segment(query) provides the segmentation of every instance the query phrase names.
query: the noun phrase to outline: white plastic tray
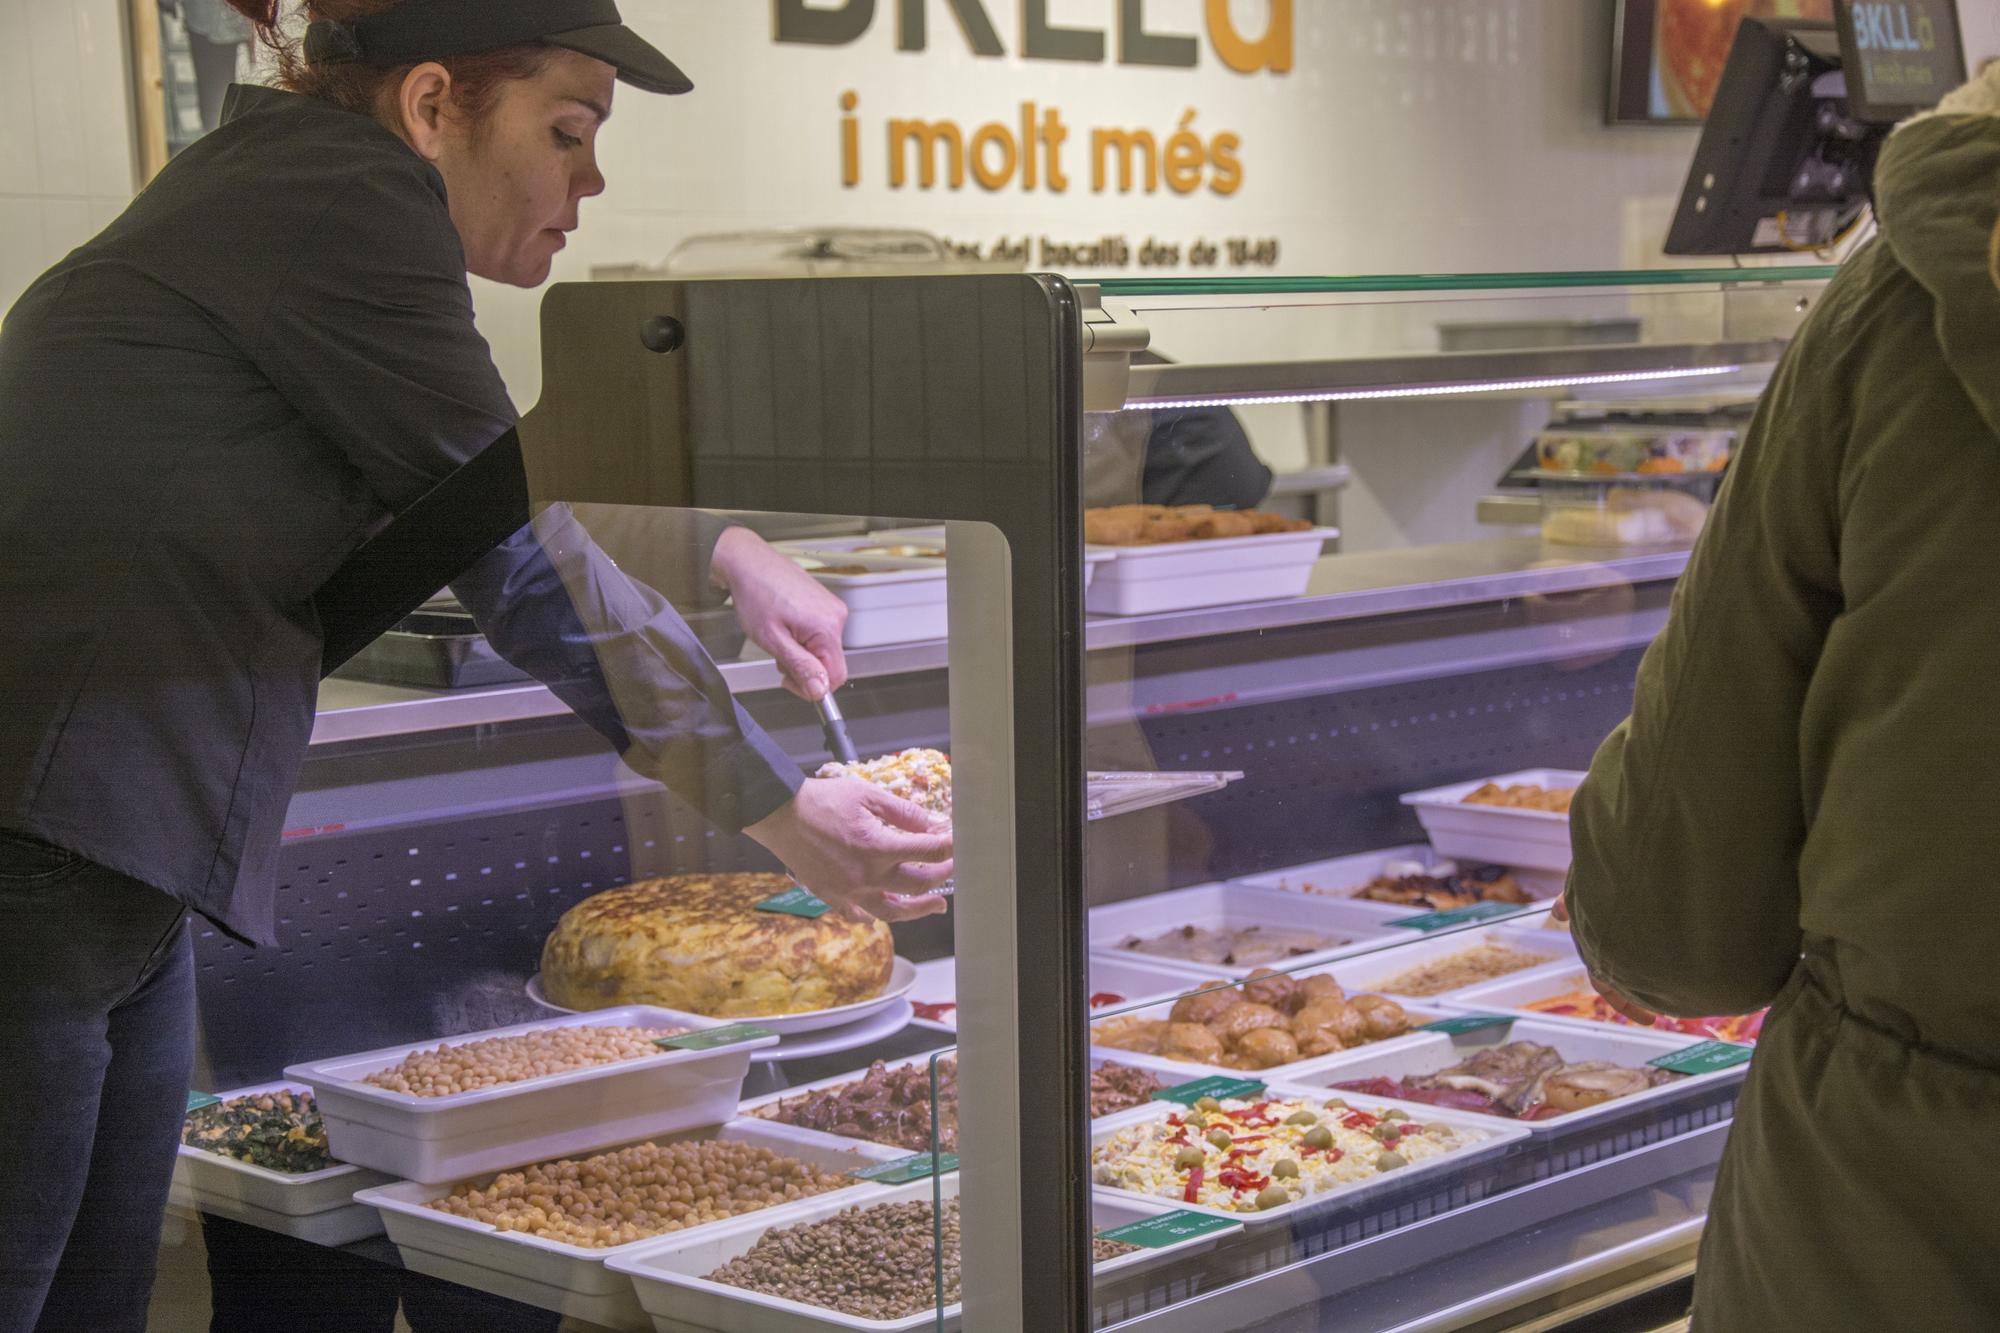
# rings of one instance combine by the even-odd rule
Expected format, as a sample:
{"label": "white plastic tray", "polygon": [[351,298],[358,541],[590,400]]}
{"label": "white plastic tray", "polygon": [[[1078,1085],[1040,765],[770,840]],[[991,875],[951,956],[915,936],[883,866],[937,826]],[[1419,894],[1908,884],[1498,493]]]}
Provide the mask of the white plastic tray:
{"label": "white plastic tray", "polygon": [[[927,1309],[893,1321],[875,1321],[708,1280],[705,1275],[749,1251],[771,1226],[821,1220],[849,1207],[814,1200],[781,1221],[749,1219],[650,1244],[609,1261],[609,1267],[632,1278],[641,1305],[654,1316],[655,1327],[665,1333],[694,1328],[730,1333],[824,1333],[828,1330],[878,1330],[884,1333],[906,1333],[936,1327],[938,1311]],[[1094,1274],[1101,1279],[1120,1277],[1207,1250],[1237,1229],[1223,1229],[1166,1247],[1142,1250],[1097,1264]],[[1093,1194],[1093,1225],[1101,1232],[1175,1210],[1172,1205],[1131,1197]],[[956,1173],[937,1181],[924,1180],[881,1192],[868,1203],[926,1202],[959,1194]],[[946,1330],[962,1327],[962,1307],[954,1302],[943,1311]]]}
{"label": "white plastic tray", "polygon": [[1473,1012],[1517,1015],[1540,1022],[1568,1025],[1595,1032],[1648,1033],[1689,1041],[1708,1039],[1701,1036],[1619,1022],[1601,1022],[1590,1019],[1545,1013],[1524,1007],[1529,1003],[1578,990],[1590,990],[1589,974],[1582,966],[1573,962],[1535,969],[1458,991],[1439,1002],[1454,1012]]}
{"label": "white plastic tray", "polygon": [[[1412,1118],[1420,1123],[1438,1123],[1477,1131],[1487,1136],[1484,1140],[1370,1179],[1337,1186],[1270,1210],[1241,1213],[1198,1204],[1178,1203],[1135,1191],[1093,1183],[1095,1196],[1163,1205],[1242,1222],[1246,1227],[1256,1228],[1290,1220],[1297,1213],[1336,1203],[1345,1205],[1415,1178],[1446,1170],[1460,1170],[1468,1163],[1496,1154],[1530,1137],[1527,1129],[1515,1123],[1484,1116],[1476,1116],[1425,1106],[1420,1115],[1411,1110]],[[1326,1089],[1292,1083],[1266,1082],[1266,1094],[1273,1099],[1302,1097],[1321,1102],[1336,1095],[1358,1110],[1377,1111],[1395,1108],[1410,1110],[1410,1105],[1360,1094],[1330,1094]],[[1093,1158],[1092,1177],[1095,1182],[1094,1151],[1122,1129],[1149,1119],[1160,1119],[1185,1108],[1159,1102],[1142,1114],[1106,1119],[1093,1125],[1092,1142]]]}
{"label": "white plastic tray", "polygon": [[[1177,996],[1188,988],[1189,975],[1136,958],[1092,956],[1088,959],[1090,996],[1115,995],[1121,998],[1092,1004],[1093,1010],[1120,1007],[1156,997]],[[955,959],[949,957],[917,964],[917,981],[909,996],[913,1001],[956,1005]],[[934,1019],[917,1016],[913,1021],[916,1025],[955,1035],[957,1011],[953,1007]]]}
{"label": "white plastic tray", "polygon": [[[773,1036],[706,1050],[664,1050],[658,1055],[585,1068],[450,1096],[423,1098],[390,1091],[360,1081],[368,1074],[395,1064],[410,1052],[433,1048],[437,1042],[404,1045],[288,1067],[285,1077],[312,1087],[328,1130],[330,1148],[337,1158],[412,1181],[441,1182],[591,1151],[652,1136],[721,1123],[733,1115],[753,1049],[776,1044]],[[712,1019],[648,1006],[628,1006],[454,1036],[448,1044],[560,1027],[609,1025],[701,1029],[726,1026]]]}
{"label": "white plastic tray", "polygon": [[813,577],[848,606],[849,615],[842,634],[843,647],[852,649],[945,638],[947,633],[947,579],[944,561],[922,558],[902,560],[870,557],[851,557],[835,552],[822,552],[807,558],[870,566],[867,574],[830,574],[808,568]]}
{"label": "white plastic tray", "polygon": [[[1106,1059],[1140,1065],[1186,1081],[1217,1075],[1266,1081],[1288,1079],[1294,1071],[1328,1058],[1317,1056],[1259,1070],[1240,1070],[1218,1065],[1207,1065],[1092,1043],[1090,1049],[1093,1059]],[[1462,1011],[1431,1002],[1389,997],[1396,999],[1413,1021],[1412,1026],[1450,1016]],[[1133,1017],[1163,1019],[1168,1017],[1176,996],[1144,1009],[1133,1011],[1116,1011],[1111,1018]],[[1417,1034],[1413,1032],[1352,1049],[1379,1049],[1395,1047],[1412,1042]],[[1322,965],[1294,976],[1330,973],[1339,978],[1343,975],[1343,967]],[[1358,988],[1351,988],[1350,993],[1361,993]],[[1101,1017],[1093,1022],[1110,1021]]]}
{"label": "white plastic tray", "polygon": [[[1517,1041],[1528,1041],[1552,1047],[1570,1063],[1599,1059],[1636,1069],[1649,1061],[1703,1043],[1703,1039],[1662,1032],[1519,1018],[1509,1026],[1484,1028],[1459,1034],[1425,1033],[1422,1041],[1386,1051],[1363,1048],[1330,1056],[1290,1072],[1290,1082],[1332,1090],[1340,1082],[1376,1077],[1396,1078],[1433,1073],[1459,1063],[1481,1050]],[[1480,1122],[1524,1127],[1533,1133],[1547,1134],[1629,1113],[1635,1108],[1678,1099],[1692,1089],[1743,1078],[1748,1064],[1726,1070],[1683,1077],[1647,1091],[1547,1119],[1527,1121],[1466,1111],[1452,1113]],[[1389,1099],[1386,1104],[1400,1106],[1420,1118],[1440,1109],[1421,1102]]]}
{"label": "white plastic tray", "polygon": [[1552,788],[1575,788],[1587,775],[1579,770],[1531,769],[1403,795],[1402,802],[1414,808],[1433,845],[1445,856],[1475,862],[1555,872],[1567,872],[1572,857],[1568,814],[1517,808],[1463,804],[1463,798],[1489,781],[1503,786],[1524,784]]}
{"label": "white plastic tray", "polygon": [[[1540,928],[1548,913],[1541,911],[1524,918],[1510,918],[1503,924],[1445,931],[1429,936],[1412,934],[1412,943],[1347,960],[1337,970],[1337,978],[1346,990],[1386,994],[1401,1001],[1406,997],[1383,989],[1381,984],[1412,968],[1491,943],[1545,955],[1545,962],[1506,975],[1512,977],[1560,963],[1578,965],[1578,951],[1568,932]],[[1508,978],[1491,978],[1431,996],[1409,997],[1428,1003],[1441,1003],[1460,992]]]}
{"label": "white plastic tray", "polygon": [[[628,1278],[607,1269],[606,1261],[659,1245],[661,1236],[599,1249],[564,1244],[520,1232],[502,1233],[487,1225],[423,1206],[451,1192],[451,1186],[402,1182],[360,1192],[355,1201],[379,1208],[389,1236],[412,1270],[614,1328],[645,1327],[646,1319]],[[764,1121],[736,1121],[703,1133],[655,1136],[656,1141],[716,1138],[759,1144],[781,1154],[834,1171],[846,1171],[907,1156],[900,1150],[835,1139]],[[804,1200],[670,1234],[690,1238],[731,1227],[754,1217],[765,1225],[794,1217],[800,1210],[825,1200],[838,1208],[877,1200],[885,1188],[858,1180],[853,1186]]]}
{"label": "white plastic tray", "polygon": [[[1213,882],[1089,909],[1090,950],[1096,956],[1142,963],[1198,980],[1219,977],[1243,978],[1260,966],[1288,972],[1367,950],[1399,936],[1391,930],[1382,914],[1344,901],[1250,891],[1224,883]],[[1211,928],[1261,926],[1303,929],[1334,938],[1346,938],[1347,943],[1263,964],[1220,965],[1181,961],[1119,948],[1122,941],[1135,937],[1149,939],[1186,925]]]}
{"label": "white plastic tray", "polygon": [[1133,615],[1293,597],[1304,594],[1325,542],[1339,535],[1337,528],[1317,527],[1302,532],[1137,546],[1090,546],[1085,555],[1108,554],[1110,558],[1089,586],[1085,610],[1098,615]]}
{"label": "white plastic tray", "polygon": [[[306,1174],[278,1172],[182,1143],[174,1167],[169,1202],[321,1245],[336,1246],[381,1233],[383,1227],[374,1208],[353,1203],[354,1191],[389,1182],[389,1176],[344,1163]],[[304,1085],[276,1082],[217,1093],[224,1100],[278,1091],[304,1092]]]}
{"label": "white plastic tray", "polygon": [[[744,1023],[764,1028],[785,1037],[858,1023],[890,1009],[913,988],[917,977],[916,965],[898,955],[893,961],[891,979],[883,993],[869,999],[830,1008],[786,1015],[713,1017],[702,1019],[704,1025]],[[545,996],[539,971],[527,983],[526,994],[535,1002],[560,1013],[572,1014],[604,1011],[574,1010],[556,1005]]]}
{"label": "white plastic tray", "polygon": [[[1457,859],[1442,857],[1428,844],[1413,844],[1300,865],[1265,874],[1235,878],[1227,882],[1247,888],[1346,903],[1356,908],[1378,913],[1388,920],[1425,913],[1429,909],[1358,899],[1350,895],[1397,864],[1423,867],[1427,873],[1439,864],[1474,865],[1496,864],[1472,858]],[[1553,898],[1562,891],[1561,877],[1544,872],[1516,868],[1516,877],[1526,891],[1536,899]],[[1303,887],[1309,883],[1326,892],[1309,892]]]}

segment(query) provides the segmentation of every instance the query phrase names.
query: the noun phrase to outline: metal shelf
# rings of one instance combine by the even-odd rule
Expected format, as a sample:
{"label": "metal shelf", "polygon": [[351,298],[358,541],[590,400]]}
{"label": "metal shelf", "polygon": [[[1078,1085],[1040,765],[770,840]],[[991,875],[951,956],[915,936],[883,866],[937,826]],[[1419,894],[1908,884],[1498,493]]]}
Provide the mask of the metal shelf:
{"label": "metal shelf", "polygon": [[[1086,624],[1086,650],[1095,653],[1171,642],[1204,639],[1603,587],[1613,583],[1646,583],[1676,579],[1686,566],[1685,550],[1622,551],[1545,545],[1535,539],[1505,538],[1323,558],[1302,597],[1132,617],[1097,617]],[[559,716],[569,711],[550,691],[537,683],[458,691],[434,691],[332,679],[323,683],[312,744],[324,745]],[[854,651],[848,658],[851,678],[861,680],[940,670],[948,664],[944,639]],[[761,659],[722,664],[723,676],[739,695],[778,689],[780,680],[773,662]]]}

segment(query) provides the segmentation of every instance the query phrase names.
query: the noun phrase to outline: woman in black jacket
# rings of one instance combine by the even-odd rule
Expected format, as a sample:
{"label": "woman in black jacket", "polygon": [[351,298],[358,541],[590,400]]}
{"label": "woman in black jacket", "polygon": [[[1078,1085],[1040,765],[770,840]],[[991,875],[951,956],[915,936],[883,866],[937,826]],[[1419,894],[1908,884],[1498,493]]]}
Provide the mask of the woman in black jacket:
{"label": "woman in black jacket", "polygon": [[[278,38],[276,0],[234,0],[278,47],[281,87],[233,89],[223,126],[178,156],[119,218],[27,289],[0,332],[0,915],[0,1216],[0,1330],[141,1328],[195,1038],[189,908],[251,944],[274,943],[274,871],[282,818],[310,736],[323,630],[313,597],[367,536],[511,428],[516,415],[473,320],[467,273],[526,287],[543,282],[585,199],[603,189],[593,147],[617,78],[651,92],[687,92],[681,71],[622,25],[610,0],[494,4],[449,0],[315,0],[302,51]],[[624,577],[557,506],[457,578],[453,586],[503,654],[537,674],[626,755],[727,829],[751,835],[822,896],[893,917],[943,910],[925,891],[950,874],[950,842],[919,810],[855,780],[810,781],[741,710],[696,640],[659,594]],[[838,622],[790,566],[747,533],[700,521],[685,524],[690,579],[731,590],[804,693],[838,684]]]}

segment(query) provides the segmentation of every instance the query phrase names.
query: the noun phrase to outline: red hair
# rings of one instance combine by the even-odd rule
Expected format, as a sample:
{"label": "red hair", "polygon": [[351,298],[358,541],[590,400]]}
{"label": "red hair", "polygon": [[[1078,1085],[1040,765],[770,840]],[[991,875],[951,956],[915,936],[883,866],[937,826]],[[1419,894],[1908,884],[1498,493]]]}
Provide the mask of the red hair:
{"label": "red hair", "polygon": [[[387,100],[418,61],[384,68],[356,63],[308,64],[304,59],[301,40],[281,28],[284,0],[225,0],[256,26],[260,42],[272,51],[278,64],[275,86],[385,121],[392,114]],[[438,59],[451,78],[451,101],[456,112],[475,122],[484,115],[504,81],[536,77],[554,56],[555,49],[539,42]],[[305,19],[352,22],[394,9],[401,0],[305,0]]]}

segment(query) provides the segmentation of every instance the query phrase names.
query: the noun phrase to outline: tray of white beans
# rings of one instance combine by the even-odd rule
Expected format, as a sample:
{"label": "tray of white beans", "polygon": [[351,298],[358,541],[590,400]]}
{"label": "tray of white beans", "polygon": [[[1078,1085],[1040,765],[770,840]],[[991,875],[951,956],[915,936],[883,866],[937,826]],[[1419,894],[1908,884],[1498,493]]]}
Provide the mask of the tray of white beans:
{"label": "tray of white beans", "polygon": [[775,1043],[776,1036],[752,1037],[707,1049],[664,1048],[654,1043],[669,1037],[727,1026],[710,1018],[648,1006],[627,1006],[290,1066],[285,1076],[313,1088],[335,1157],[411,1180],[435,1183],[722,1122],[735,1108],[752,1052]]}

